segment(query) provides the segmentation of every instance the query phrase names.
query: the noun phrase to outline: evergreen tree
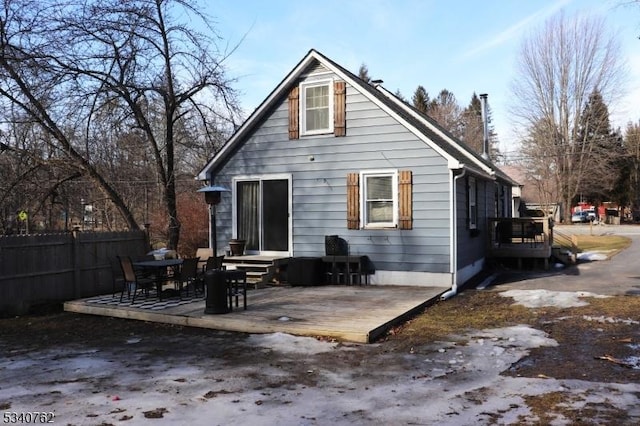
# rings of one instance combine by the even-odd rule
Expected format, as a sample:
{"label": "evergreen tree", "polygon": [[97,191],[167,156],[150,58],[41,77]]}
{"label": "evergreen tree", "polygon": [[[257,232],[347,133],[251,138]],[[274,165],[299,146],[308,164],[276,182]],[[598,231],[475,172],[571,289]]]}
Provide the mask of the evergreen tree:
{"label": "evergreen tree", "polygon": [[610,201],[614,189],[619,181],[623,166],[620,161],[623,156],[621,138],[611,130],[608,109],[599,90],[594,90],[589,96],[580,117],[578,137],[575,143],[579,149],[575,152],[578,158],[569,159],[583,168],[583,173],[578,174],[581,178],[577,183],[578,197],[585,197],[590,201],[595,202]]}
{"label": "evergreen tree", "polygon": [[415,108],[419,111],[425,114],[428,114],[430,105],[430,100],[429,95],[423,86],[419,85],[414,93],[412,99],[412,103]]}
{"label": "evergreen tree", "polygon": [[469,104],[462,114],[463,130],[462,141],[477,153],[482,153],[483,149],[483,142],[484,136],[482,116],[482,108],[480,99],[474,91]]}
{"label": "evergreen tree", "polygon": [[640,120],[636,123],[628,123],[625,134],[624,141],[625,153],[628,160],[628,193],[627,197],[631,206],[634,220],[640,220]]}
{"label": "evergreen tree", "polygon": [[361,64],[358,73],[358,77],[367,83],[371,84],[371,78],[369,74],[368,68],[365,63]]}

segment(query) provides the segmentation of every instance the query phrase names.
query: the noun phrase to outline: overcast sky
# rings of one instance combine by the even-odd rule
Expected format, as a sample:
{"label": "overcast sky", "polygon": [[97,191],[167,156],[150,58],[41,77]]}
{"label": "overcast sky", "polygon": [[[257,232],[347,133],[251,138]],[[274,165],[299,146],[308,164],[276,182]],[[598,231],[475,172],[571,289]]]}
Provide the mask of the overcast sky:
{"label": "overcast sky", "polygon": [[321,1],[292,0],[210,0],[206,3],[207,13],[215,17],[215,25],[223,42],[231,46],[239,45],[227,62],[229,75],[238,78],[237,88],[241,93],[241,105],[247,115],[257,107],[312,47],[356,74],[361,64],[367,64],[371,78],[384,80],[383,85],[392,92],[399,90],[405,98],[410,99],[417,86],[422,84],[432,97],[445,88],[453,93],[462,107],[467,106],[473,93],[488,93],[494,124],[503,152],[512,152],[515,148],[512,126],[507,111],[510,94],[510,85],[515,75],[515,64],[521,42],[530,32],[539,29],[546,19],[562,10],[570,17],[579,12],[604,17],[610,29],[619,39],[629,71],[628,94],[623,104],[611,107],[613,125],[625,127],[627,122],[640,120],[640,4],[630,5],[630,0],[328,0]]}

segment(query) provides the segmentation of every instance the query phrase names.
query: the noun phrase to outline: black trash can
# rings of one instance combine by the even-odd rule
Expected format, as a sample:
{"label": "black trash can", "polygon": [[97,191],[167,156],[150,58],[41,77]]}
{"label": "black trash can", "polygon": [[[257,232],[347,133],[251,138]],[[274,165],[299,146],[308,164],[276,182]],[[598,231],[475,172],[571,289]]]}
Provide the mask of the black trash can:
{"label": "black trash can", "polygon": [[204,314],[223,314],[228,313],[232,310],[229,305],[228,292],[226,280],[224,271],[218,270],[210,270],[205,272],[205,284],[207,293]]}

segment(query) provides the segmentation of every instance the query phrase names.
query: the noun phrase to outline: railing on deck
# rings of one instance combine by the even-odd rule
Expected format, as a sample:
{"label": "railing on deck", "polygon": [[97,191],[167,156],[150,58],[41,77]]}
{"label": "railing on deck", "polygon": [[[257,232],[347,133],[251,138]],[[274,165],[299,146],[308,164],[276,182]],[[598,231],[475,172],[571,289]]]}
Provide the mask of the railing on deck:
{"label": "railing on deck", "polygon": [[488,223],[489,236],[488,239],[488,256],[495,258],[533,258],[548,259],[551,255],[554,236],[553,235],[553,227],[551,218],[529,217],[521,217],[519,218],[489,218]]}
{"label": "railing on deck", "polygon": [[556,230],[554,233],[554,237],[553,244],[559,246],[568,250],[576,254],[578,250],[576,236],[567,234],[561,232]]}

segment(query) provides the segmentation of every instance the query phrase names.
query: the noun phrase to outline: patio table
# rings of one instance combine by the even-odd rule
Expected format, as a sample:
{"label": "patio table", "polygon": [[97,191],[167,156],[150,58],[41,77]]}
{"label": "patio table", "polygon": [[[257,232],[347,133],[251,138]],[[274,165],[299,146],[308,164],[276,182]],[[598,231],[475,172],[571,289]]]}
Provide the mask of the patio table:
{"label": "patio table", "polygon": [[167,268],[177,268],[183,263],[183,259],[163,259],[159,260],[151,260],[137,261],[132,263],[135,268],[155,271],[156,281],[156,288],[159,300],[162,300],[162,285],[164,280],[165,282],[167,275]]}

